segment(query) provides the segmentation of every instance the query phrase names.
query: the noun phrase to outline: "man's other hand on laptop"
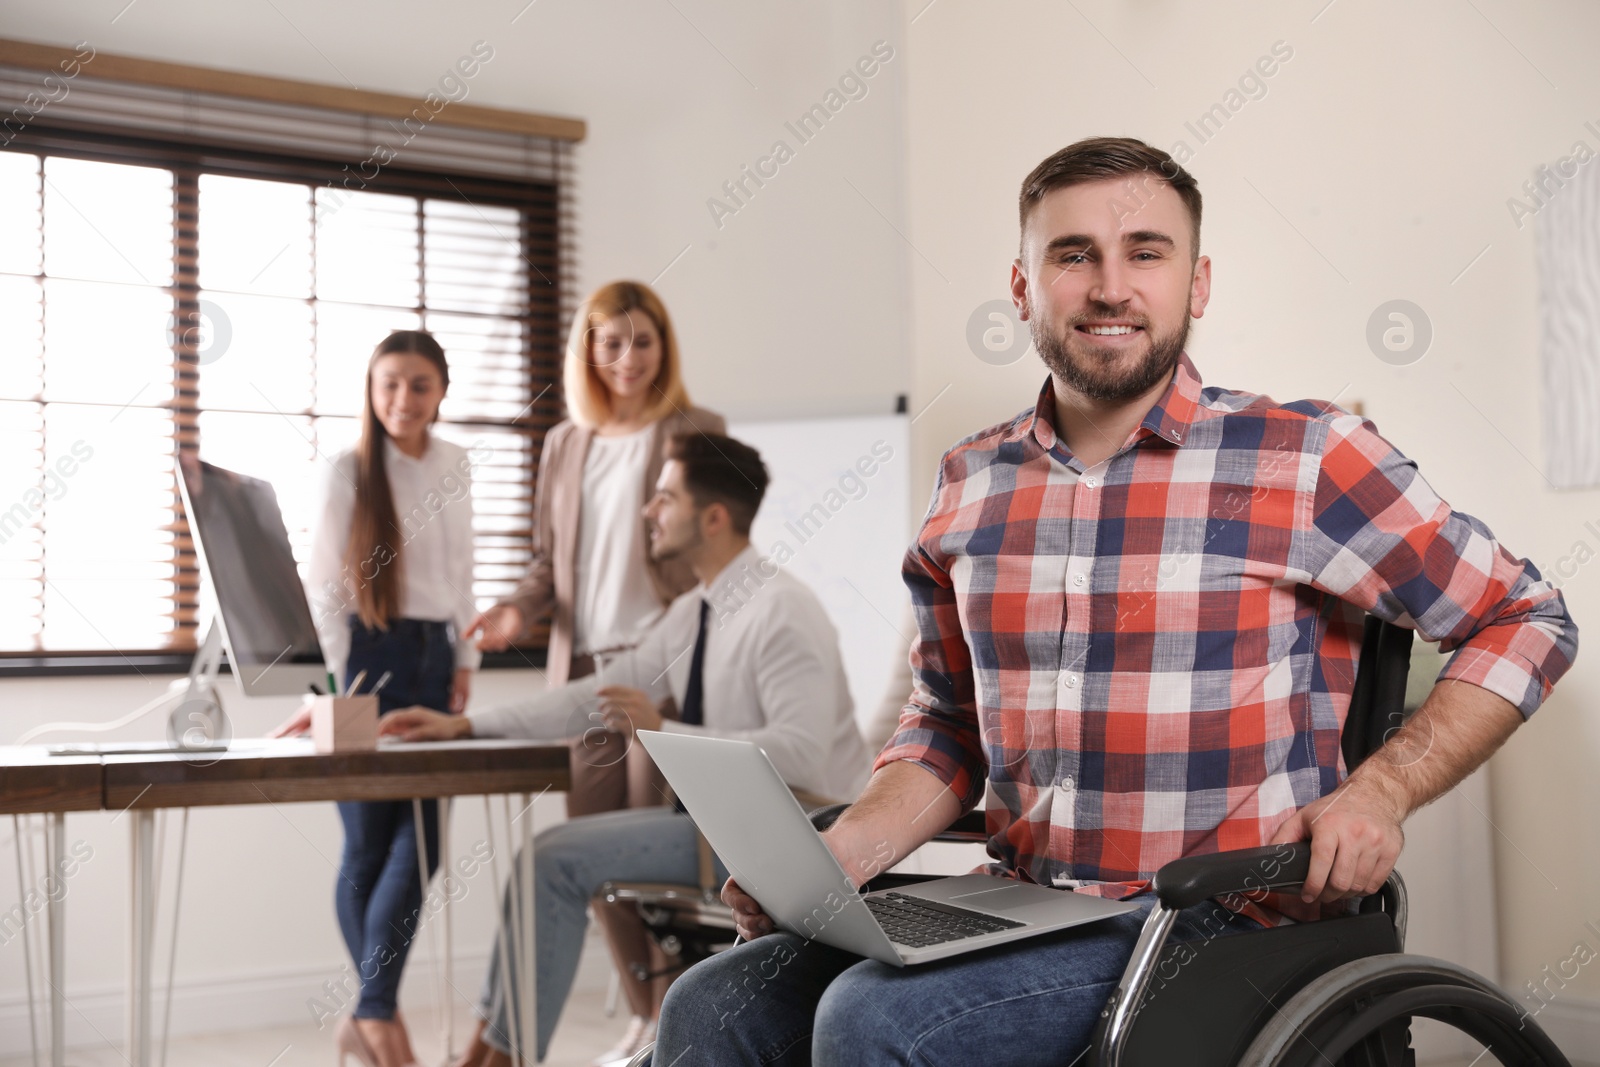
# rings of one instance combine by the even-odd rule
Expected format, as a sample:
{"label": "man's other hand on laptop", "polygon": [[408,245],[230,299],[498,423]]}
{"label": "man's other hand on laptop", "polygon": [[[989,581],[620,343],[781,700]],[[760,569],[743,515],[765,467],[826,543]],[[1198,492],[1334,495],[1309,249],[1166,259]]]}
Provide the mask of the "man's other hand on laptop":
{"label": "man's other hand on laptop", "polygon": [[733,911],[736,930],[744,940],[751,940],[773,932],[774,924],[754,899],[742,890],[731,876],[726,882],[721,893],[722,902]]}
{"label": "man's other hand on laptop", "polygon": [[[892,866],[893,856],[886,841],[873,845],[870,837],[850,832],[857,828],[842,816],[840,822],[820,835],[849,878],[852,885],[858,888]],[[721,899],[733,912],[737,931],[747,941],[774,931],[774,923],[755,899],[747,894],[731,876],[722,888]]]}
{"label": "man's other hand on laptop", "polygon": [[379,720],[379,737],[393,736],[405,741],[429,741],[463,739],[472,736],[471,720],[464,716],[446,714],[419,706],[412,706],[389,713]]}

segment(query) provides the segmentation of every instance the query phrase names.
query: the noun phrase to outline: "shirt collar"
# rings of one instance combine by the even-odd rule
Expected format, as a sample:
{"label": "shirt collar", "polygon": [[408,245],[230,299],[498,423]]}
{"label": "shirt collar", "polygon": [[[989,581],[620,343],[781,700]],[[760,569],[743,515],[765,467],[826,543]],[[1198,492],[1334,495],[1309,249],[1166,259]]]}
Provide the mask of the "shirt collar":
{"label": "shirt collar", "polygon": [[[746,573],[760,562],[760,554],[752,543],[733,558],[709,584],[701,583],[699,589],[702,599],[709,601],[714,608],[723,605],[739,590],[745,589],[749,582]],[[757,584],[764,584],[764,579],[757,577]]]}
{"label": "shirt collar", "polygon": [[384,436],[385,458],[387,464],[403,463],[420,464],[426,463],[432,456],[434,451],[432,438],[430,433],[427,445],[421,457],[412,457],[400,450],[393,438],[386,434]]}
{"label": "shirt collar", "polygon": [[[1134,434],[1135,442],[1148,437],[1154,437],[1180,447],[1188,441],[1197,410],[1202,381],[1197,369],[1186,353],[1181,353],[1173,378],[1159,400],[1149,411]],[[1030,435],[1048,452],[1060,443],[1054,424],[1055,406],[1053,378],[1046,378],[1033,411],[1018,427],[1022,434]]]}

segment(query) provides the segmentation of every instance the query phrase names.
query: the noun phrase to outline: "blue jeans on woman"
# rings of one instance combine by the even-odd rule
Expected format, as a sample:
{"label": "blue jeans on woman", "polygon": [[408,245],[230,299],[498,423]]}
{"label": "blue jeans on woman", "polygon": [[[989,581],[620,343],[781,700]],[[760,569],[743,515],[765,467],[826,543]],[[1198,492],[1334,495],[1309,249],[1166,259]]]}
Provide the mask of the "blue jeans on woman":
{"label": "blue jeans on woman", "polygon": [[[663,1004],[653,1062],[657,1066],[699,1064],[802,1065],[866,1067],[893,1064],[1069,1065],[1081,1061],[1100,1013],[1130,959],[1137,934],[1155,899],[1145,894],[1140,910],[1058,932],[913,967],[897,968],[785,933],[769,935],[733,948],[693,966],[672,985]],[[1180,913],[1170,940],[1199,941],[1260,927],[1208,901]]]}
{"label": "blue jeans on woman", "polygon": [[[388,1020],[394,1017],[403,965],[419,924],[425,882],[420,874],[413,803],[409,801],[340,801],[337,806],[346,834],[335,898],[338,920],[362,988],[354,1013],[355,1017]],[[392,675],[378,695],[380,714],[415,704],[447,711],[455,667],[453,634],[447,623],[412,619],[392,620],[387,631],[372,630],[351,616],[352,645],[346,668],[346,687],[358,672],[367,671],[361,691],[369,691],[386,671]],[[429,878],[438,866],[438,801],[429,798],[422,803]]]}

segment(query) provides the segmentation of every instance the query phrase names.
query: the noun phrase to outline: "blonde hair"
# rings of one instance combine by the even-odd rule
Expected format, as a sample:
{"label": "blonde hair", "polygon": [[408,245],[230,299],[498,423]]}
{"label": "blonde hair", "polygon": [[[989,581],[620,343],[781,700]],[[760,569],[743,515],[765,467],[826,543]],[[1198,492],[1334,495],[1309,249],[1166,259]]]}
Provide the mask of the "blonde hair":
{"label": "blonde hair", "polygon": [[671,320],[659,296],[643,282],[617,281],[600,287],[581,304],[571,326],[564,362],[563,379],[566,406],[571,420],[590,429],[605,423],[611,415],[611,394],[594,365],[591,343],[592,333],[606,321],[633,311],[643,312],[652,322],[661,339],[661,363],[654,385],[655,394],[645,409],[646,420],[653,423],[674,410],[687,409],[690,403],[681,375],[679,351]]}

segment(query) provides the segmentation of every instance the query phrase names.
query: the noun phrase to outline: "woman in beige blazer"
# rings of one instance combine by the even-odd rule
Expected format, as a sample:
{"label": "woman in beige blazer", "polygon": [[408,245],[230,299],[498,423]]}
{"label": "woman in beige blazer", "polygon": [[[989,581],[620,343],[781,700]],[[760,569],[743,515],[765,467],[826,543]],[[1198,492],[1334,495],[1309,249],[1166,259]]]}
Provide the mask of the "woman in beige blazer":
{"label": "woman in beige blazer", "polygon": [[[551,624],[546,672],[550,687],[595,673],[596,655],[631,645],[667,604],[697,583],[681,559],[659,563],[650,558],[643,507],[653,495],[663,463],[663,443],[680,432],[726,433],[722,417],[691,405],[682,380],[678,347],[669,315],[656,293],[642,283],[619,281],[603,286],[588,297],[575,315],[562,374],[569,417],[546,434],[536,490],[533,559],[529,572],[512,594],[476,618],[467,635],[481,634],[480,649],[497,652],[525,634],[532,623],[548,616]],[[663,782],[640,745],[625,749],[621,736],[574,723],[568,817],[663,803]],[[636,1019],[652,1019],[656,990],[632,978],[626,964],[647,961],[654,955],[637,917],[602,915]]]}

